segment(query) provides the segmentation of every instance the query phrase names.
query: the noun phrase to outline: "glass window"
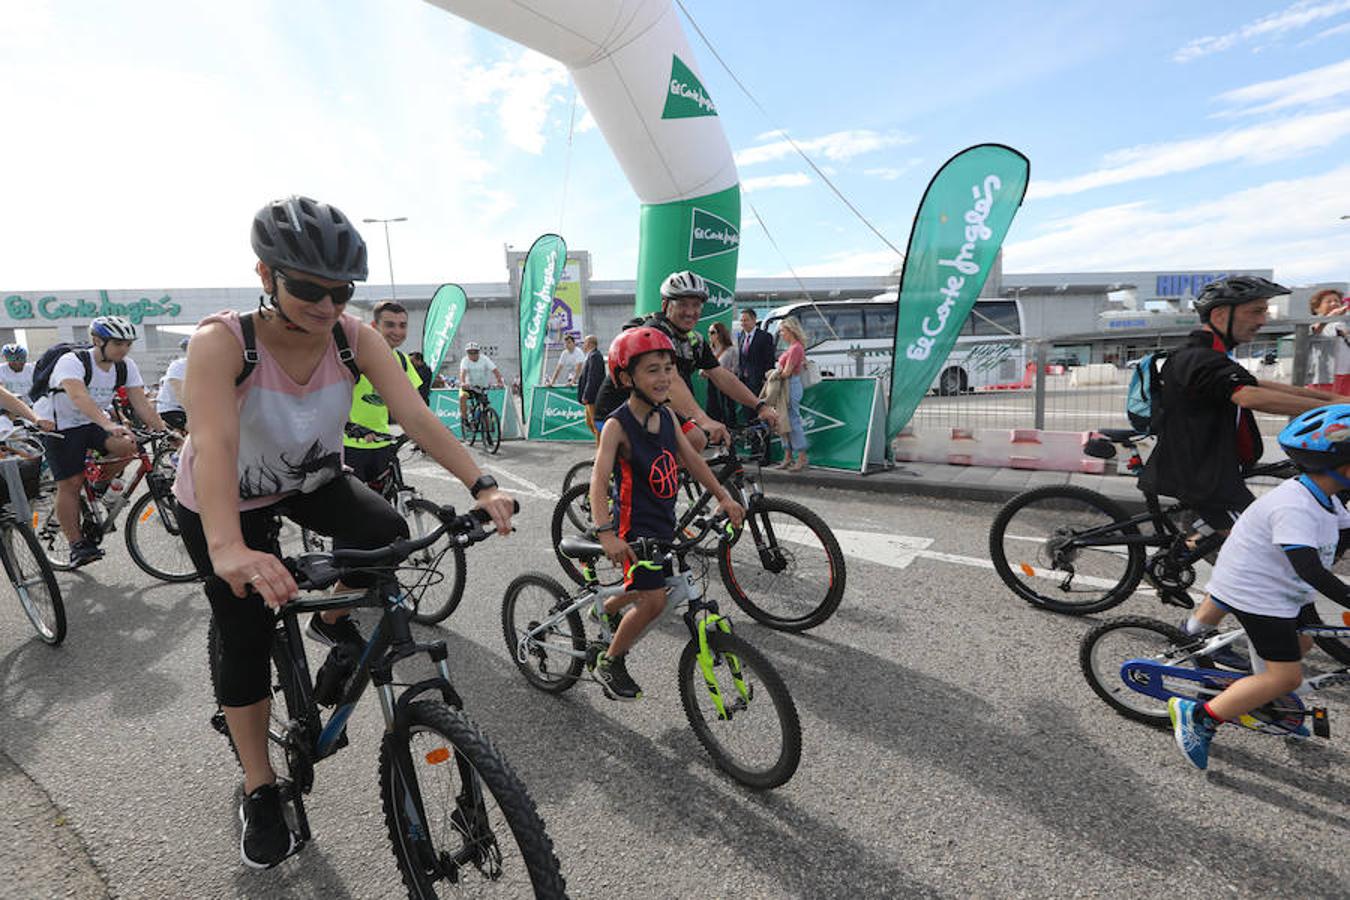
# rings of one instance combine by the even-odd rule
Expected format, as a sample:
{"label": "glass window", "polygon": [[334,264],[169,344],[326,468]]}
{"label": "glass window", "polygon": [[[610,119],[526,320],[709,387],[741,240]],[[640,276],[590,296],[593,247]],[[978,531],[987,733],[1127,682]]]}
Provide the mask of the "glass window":
{"label": "glass window", "polygon": [[896,320],[896,306],[870,306],[865,309],[865,325],[866,337],[871,339],[884,338],[893,338],[895,334]]}
{"label": "glass window", "polygon": [[980,336],[1006,336],[1020,334],[1020,322],[1015,301],[989,301],[977,303],[975,309],[980,315],[971,314],[969,321],[972,327],[971,333]]}
{"label": "glass window", "polygon": [[842,309],[828,309],[825,314],[834,330],[835,335],[840,339],[859,339],[864,337],[863,311],[859,308],[846,308]]}
{"label": "glass window", "polygon": [[[808,306],[795,310],[795,314],[802,326],[806,338],[805,345],[810,348],[830,338],[830,331],[821,315],[813,308]],[[780,347],[785,349],[786,341],[779,340]]]}

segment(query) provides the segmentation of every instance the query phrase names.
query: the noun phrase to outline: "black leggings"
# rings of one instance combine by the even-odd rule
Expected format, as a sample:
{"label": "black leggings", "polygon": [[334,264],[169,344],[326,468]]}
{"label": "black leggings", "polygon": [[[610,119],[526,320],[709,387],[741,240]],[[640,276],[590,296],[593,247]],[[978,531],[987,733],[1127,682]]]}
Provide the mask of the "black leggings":
{"label": "black leggings", "polygon": [[[184,542],[200,574],[205,577],[205,589],[222,643],[222,655],[218,676],[217,700],[222,706],[239,707],[251,705],[271,695],[270,655],[277,616],[255,592],[239,599],[225,581],[214,575],[199,514],[180,506],[178,517]],[[407,524],[392,506],[379,495],[348,474],[308,494],[292,495],[272,506],[240,512],[240,523],[245,544],[253,550],[273,552],[277,515],[282,515],[313,531],[333,538],[335,548],[375,549],[409,536]],[[343,582],[358,588],[370,581],[354,576]]]}

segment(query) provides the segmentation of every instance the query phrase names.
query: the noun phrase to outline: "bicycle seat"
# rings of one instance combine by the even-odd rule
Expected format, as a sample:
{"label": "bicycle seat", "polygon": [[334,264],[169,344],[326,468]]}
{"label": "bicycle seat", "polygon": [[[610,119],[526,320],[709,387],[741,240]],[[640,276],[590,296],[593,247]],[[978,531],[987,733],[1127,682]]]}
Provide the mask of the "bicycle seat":
{"label": "bicycle seat", "polygon": [[598,541],[583,535],[565,536],[559,544],[559,551],[565,556],[572,559],[596,559],[605,555],[604,549]]}
{"label": "bicycle seat", "polygon": [[1107,440],[1116,443],[1131,443],[1146,436],[1132,429],[1097,429],[1096,433]]}

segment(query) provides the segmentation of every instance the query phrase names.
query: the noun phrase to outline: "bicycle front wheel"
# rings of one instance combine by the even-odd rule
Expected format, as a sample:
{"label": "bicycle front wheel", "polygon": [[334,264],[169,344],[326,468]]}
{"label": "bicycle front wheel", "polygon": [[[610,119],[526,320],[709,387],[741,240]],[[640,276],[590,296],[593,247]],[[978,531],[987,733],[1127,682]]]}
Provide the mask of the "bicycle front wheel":
{"label": "bicycle front wheel", "polygon": [[[71,571],[74,567],[70,561],[71,552],[69,543],[62,530],[56,513],[55,494],[55,485],[48,491],[44,491],[36,498],[31,501],[31,524],[44,555],[54,570],[61,571]],[[81,511],[83,516],[84,501],[81,497]]]}
{"label": "bicycle front wheel", "polygon": [[[1089,630],[1081,642],[1079,655],[1080,667],[1092,690],[1116,712],[1128,718],[1158,727],[1170,727],[1167,701],[1136,690],[1122,671],[1123,664],[1132,659],[1152,660],[1165,665],[1189,668],[1210,668],[1212,660],[1194,652],[1201,642],[1167,623],[1146,617],[1128,616],[1107,620]],[[1218,691],[1207,691],[1197,682],[1189,679],[1163,677],[1163,685],[1176,696],[1204,701],[1212,698]]]}
{"label": "bicycle front wheel", "polygon": [[22,608],[43,642],[53,646],[60,645],[66,634],[66,619],[63,600],[52,569],[31,529],[24,523],[11,520],[0,526],[0,540],[3,544],[3,557],[5,569]]}
{"label": "bicycle front wheel", "polygon": [[556,559],[569,579],[579,585],[585,585],[585,580],[576,561],[565,556],[559,548],[564,536],[587,531],[592,525],[589,491],[590,487],[589,481],[581,481],[565,490],[555,505],[550,522],[550,535]]}
{"label": "bicycle front wheel", "polygon": [[496,454],[500,448],[501,440],[501,425],[498,413],[492,409],[488,409],[483,412],[481,427],[483,442],[483,448],[490,454]]}
{"label": "bicycle front wheel", "polygon": [[562,486],[562,492],[565,493],[576,484],[581,483],[589,484],[594,463],[593,459],[586,459],[571,466],[565,474]]}
{"label": "bicycle front wheel", "polygon": [[178,531],[176,506],[171,497],[160,503],[151,492],[146,491],[132,506],[125,522],[125,543],[133,561],[145,572],[160,580],[172,583],[188,582],[197,579],[197,570]]}
{"label": "bicycle front wheel", "polygon": [[565,883],[546,828],[523,784],[493,745],[462,713],[437,702],[417,701],[407,707],[407,730],[386,734],[382,745],[379,766],[382,803],[393,852],[411,898],[430,898],[462,894],[566,898]]}
{"label": "bicycle front wheel", "polygon": [[[784,785],[798,769],[801,753],[801,728],[795,705],[781,677],[758,651],[735,635],[712,630],[707,637],[712,659],[711,673],[705,673],[700,665],[698,641],[691,640],[686,645],[679,661],[678,680],[681,698],[690,726],[717,766],[737,781],[751,788],[768,789]],[[723,702],[723,712],[717,709],[707,678],[715,680]]]}
{"label": "bicycle front wheel", "polygon": [[733,541],[719,543],[719,567],[722,579],[733,600],[755,620],[778,631],[801,632],[823,623],[838,609],[846,587],[845,559],[835,536],[821,517],[801,504],[778,497],[757,496],[752,498],[743,529]]}
{"label": "bicycle front wheel", "polygon": [[[414,621],[427,625],[440,623],[451,615],[462,600],[465,584],[467,563],[464,549],[445,539],[409,558],[406,564],[417,568],[409,574],[417,580],[406,586],[415,603]],[[436,514],[440,507],[430,501],[415,497],[407,502],[410,538],[417,539],[433,532],[441,524]]]}
{"label": "bicycle front wheel", "polygon": [[[1136,525],[1117,525],[1130,517],[1120,505],[1096,492],[1072,485],[1054,485],[1027,491],[1013,498],[999,511],[990,528],[989,543],[991,559],[1000,578],[1018,596],[1035,606],[1075,616],[1105,611],[1127,600],[1138,585],[1143,574],[1144,547],[1126,540],[1141,535]],[[1079,541],[1087,539],[1108,541],[1106,545],[1085,546]]]}

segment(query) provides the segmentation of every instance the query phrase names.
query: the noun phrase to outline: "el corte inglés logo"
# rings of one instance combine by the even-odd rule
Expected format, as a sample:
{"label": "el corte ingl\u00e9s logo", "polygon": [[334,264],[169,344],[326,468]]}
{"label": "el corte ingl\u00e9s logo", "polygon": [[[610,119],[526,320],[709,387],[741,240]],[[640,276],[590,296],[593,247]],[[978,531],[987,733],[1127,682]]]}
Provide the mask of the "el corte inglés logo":
{"label": "el corte ingl\u00e9s logo", "polygon": [[718,115],[715,106],[697,77],[677,56],[673,56],[671,73],[668,83],[668,91],[662,115],[663,119],[686,118]]}
{"label": "el corte ingl\u00e9s logo", "polygon": [[694,208],[690,241],[689,259],[692,261],[716,256],[737,250],[739,245],[739,232],[737,227],[730,222],[714,214],[698,208]]}

